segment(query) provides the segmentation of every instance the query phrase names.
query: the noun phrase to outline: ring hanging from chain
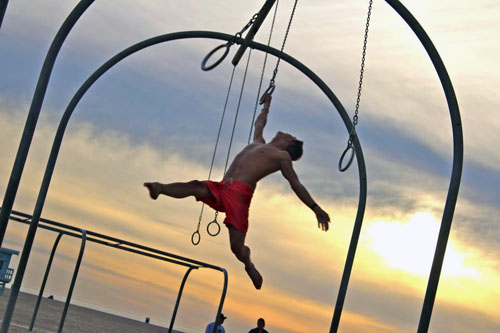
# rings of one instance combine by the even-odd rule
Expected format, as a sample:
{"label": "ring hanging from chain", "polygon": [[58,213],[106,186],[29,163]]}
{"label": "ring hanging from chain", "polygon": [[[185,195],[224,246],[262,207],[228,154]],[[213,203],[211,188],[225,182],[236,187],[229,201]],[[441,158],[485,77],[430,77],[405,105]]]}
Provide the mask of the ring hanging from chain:
{"label": "ring hanging from chain", "polygon": [[201,239],[201,236],[198,230],[196,230],[192,235],[191,240],[193,245],[198,245]]}
{"label": "ring hanging from chain", "polygon": [[[363,79],[364,75],[365,60],[367,47],[369,29],[373,0],[369,0],[369,2],[364,38],[360,71],[360,75],[357,94],[356,104],[355,108],[355,112],[352,123],[353,125],[350,131],[347,146],[340,158],[338,165],[338,168],[340,172],[346,171],[352,163],[354,155],[354,147],[353,145],[356,134],[355,128],[358,123],[358,116],[361,97]],[[350,158],[348,162],[345,167],[342,167],[343,161],[347,153],[352,148],[352,153]]]}
{"label": "ring hanging from chain", "polygon": [[[217,220],[218,212],[216,211],[215,215],[214,220],[213,220],[207,224],[207,233],[211,236],[217,236],[220,232],[221,228]],[[214,233],[210,232],[210,227],[213,223],[217,228],[215,232]]]}
{"label": "ring hanging from chain", "polygon": [[[247,75],[250,60],[251,56],[251,49],[248,54],[248,58],[240,91],[240,93],[231,135],[223,174],[225,175],[227,168],[228,163],[232,145],[234,134],[237,121],[242,98]],[[233,66],[233,68],[227,92],[221,120],[215,145],[208,177],[208,180],[210,180],[219,141],[222,127],[225,115],[230,94],[236,67],[237,66]],[[213,236],[217,235],[220,231],[220,226],[216,220],[218,212],[216,210],[214,220],[210,224],[214,223],[217,225],[218,229],[217,233],[213,234],[210,233],[207,225],[207,232]],[[199,237],[199,231],[203,214],[204,204],[203,204],[200,212],[199,219],[196,232]],[[196,242],[192,241],[195,246],[200,242]]]}
{"label": "ring hanging from chain", "polygon": [[[208,71],[214,68],[220,64],[226,57],[229,54],[230,48],[233,45],[228,42],[228,43],[220,45],[215,48],[206,55],[202,61],[201,65],[201,69],[204,71]],[[207,63],[210,57],[211,57],[218,51],[223,48],[225,48],[225,50],[220,58],[211,65],[207,67]]]}
{"label": "ring hanging from chain", "polygon": [[[201,68],[203,71],[207,71],[211,70],[216,67],[225,59],[229,52],[231,47],[236,41],[236,40],[241,38],[244,32],[253,25],[253,24],[260,15],[260,11],[252,16],[249,22],[226,43],[220,45],[216,47],[206,55],[203,59],[201,64]],[[216,61],[211,65],[209,66],[206,65],[210,57],[212,57],[216,52],[222,48],[225,48],[223,55]]]}

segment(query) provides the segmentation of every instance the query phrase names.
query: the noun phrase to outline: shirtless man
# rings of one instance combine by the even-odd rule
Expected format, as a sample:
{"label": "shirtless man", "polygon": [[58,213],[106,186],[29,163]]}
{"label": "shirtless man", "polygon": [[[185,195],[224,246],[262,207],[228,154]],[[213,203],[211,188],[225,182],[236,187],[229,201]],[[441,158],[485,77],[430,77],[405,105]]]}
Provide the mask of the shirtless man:
{"label": "shirtless man", "polygon": [[266,94],[261,98],[264,106],[256,121],[253,142],[245,147],[235,158],[221,182],[205,181],[194,180],[186,183],[178,183],[162,184],[157,182],[143,183],[147,188],[152,199],[157,199],[160,194],[176,198],[195,197],[197,201],[201,201],[218,211],[226,213],[225,223],[229,230],[231,250],[240,261],[245,264],[245,269],[256,289],[260,289],[263,281],[262,277],[250,259],[250,250],[245,244],[245,238],[248,227],[248,210],[253,193],[259,180],[277,171],[281,171],[282,175],[286,178],[299,199],[315,213],[319,228],[324,231],[328,231],[330,219],[328,215],[313,199],[306,189],[300,182],[292,166],[292,161],[298,160],[302,154],[302,141],[297,140],[294,136],[279,131],[271,141],[267,144],[263,136],[263,131],[266,124],[272,95]]}

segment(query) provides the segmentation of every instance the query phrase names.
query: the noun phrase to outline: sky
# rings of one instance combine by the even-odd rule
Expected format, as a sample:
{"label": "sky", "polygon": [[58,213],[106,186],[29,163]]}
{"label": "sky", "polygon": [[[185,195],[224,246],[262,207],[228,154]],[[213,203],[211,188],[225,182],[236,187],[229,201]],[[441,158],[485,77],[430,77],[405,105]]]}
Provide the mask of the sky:
{"label": "sky", "polygon": [[[226,268],[229,274],[229,286],[223,312],[228,318],[224,324],[228,332],[247,332],[263,316],[270,332],[328,332],[357,209],[359,190],[356,160],[347,172],[339,173],[336,166],[349,136],[334,106],[310,80],[284,61],[280,65],[265,137],[269,139],[280,129],[304,140],[304,157],[293,165],[301,181],[332,218],[331,231],[320,232],[313,213],[299,201],[279,173],[260,181],[251,204],[247,243],[265,282],[260,292],[254,289],[243,268],[230,251],[226,227],[215,239],[205,233],[206,223],[213,219],[213,211],[205,208],[199,246],[192,246],[190,239],[196,227],[201,206],[193,198],[178,200],[164,197],[152,202],[142,185],[145,181],[173,182],[207,178],[232,67],[229,57],[213,71],[200,71],[201,60],[220,41],[193,39],[165,43],[144,50],[120,62],[93,85],[76,108],[66,133],[42,216],[53,220],[138,243]],[[405,22],[384,1],[374,0],[357,132],[363,149],[367,172],[368,196],[364,221],[340,324],[340,332],[409,332],[416,331],[448,189],[452,165],[452,138],[450,117],[439,79],[426,52]],[[499,104],[494,87],[500,84],[498,65],[500,6],[496,0],[440,1],[402,1],[425,29],[441,56],[452,81],[460,108],[464,140],[464,165],[459,195],[430,326],[432,332],[495,332],[500,330],[500,227],[500,156],[495,143],[500,142]],[[140,1],[96,1],[73,28],[56,61],[13,209],[32,214],[57,124],[75,91],[96,69],[115,54],[144,39],[175,31],[206,30],[236,34],[262,5],[262,1],[182,1],[160,0]],[[5,191],[41,66],[54,35],[77,1],[71,0],[35,1],[10,0],[0,33],[0,195]],[[167,326],[185,268],[95,245],[88,244],[72,300],[85,306]],[[316,73],[338,97],[352,118],[355,106],[367,1],[318,1],[299,2],[284,50]],[[190,274],[174,327],[185,332],[203,331],[216,312],[222,285],[221,273],[201,269]],[[263,52],[252,52],[231,157],[246,145],[264,58]],[[63,238],[45,293],[65,299],[79,247],[77,240]],[[55,237],[50,231],[38,230],[21,290],[36,293]],[[244,61],[237,67],[212,178],[221,179],[244,71]],[[271,45],[280,49],[293,2],[280,0]],[[27,227],[11,222],[3,246],[21,251]],[[270,26],[270,15],[254,40],[267,44]],[[267,63],[264,85],[268,82],[277,58],[270,56]]]}

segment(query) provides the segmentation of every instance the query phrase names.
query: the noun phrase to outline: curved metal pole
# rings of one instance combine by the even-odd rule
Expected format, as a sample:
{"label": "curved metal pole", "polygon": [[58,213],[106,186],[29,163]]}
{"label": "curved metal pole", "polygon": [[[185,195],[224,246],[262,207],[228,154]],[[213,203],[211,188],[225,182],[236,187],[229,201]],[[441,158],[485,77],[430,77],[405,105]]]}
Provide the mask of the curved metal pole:
{"label": "curved metal pole", "polygon": [[435,252],[419,323],[418,332],[427,332],[429,327],[432,312],[447,244],[459,190],[463,165],[463,137],[460,114],[457,99],[450,79],[441,57],[427,34],[419,23],[411,13],[397,0],[386,0],[387,3],[400,15],[413,31],[420,41],[431,59],[442,85],[446,97],[451,119],[453,138],[453,165],[450,183]]}
{"label": "curved metal pole", "polygon": [[171,333],[172,331],[176,316],[178,308],[182,294],[185,283],[190,273],[195,267],[189,267],[184,276],[181,284],[179,290],[176,302],[171,319],[168,332]]}
{"label": "curved metal pole", "polygon": [[49,274],[55,253],[58,246],[59,242],[63,235],[61,231],[56,238],[49,258],[44,276],[42,283],[37,300],[33,314],[31,322],[29,329],[29,332],[33,330],[41,300],[43,296],[44,291]]}
{"label": "curved metal pole", "polygon": [[82,234],[82,238],[80,251],[74,271],[70,286],[66,300],[62,316],[59,325],[58,329],[58,333],[61,333],[63,328],[66,316],[70,303],[72,296],[73,291],[76,281],[81,263],[85,248],[86,240],[86,230],[83,229],[81,230]]}
{"label": "curved metal pole", "polygon": [[[33,215],[32,221],[23,252],[24,261],[20,261],[16,278],[19,286],[22,280],[22,276],[19,272],[22,266],[22,274],[25,268],[36,230],[42,211],[64,134],[71,115],[80,100],[89,88],[108,70],[116,64],[130,55],[143,49],[161,43],[180,39],[201,38],[215,39],[228,41],[234,36],[218,32],[204,31],[185,31],[162,35],[145,40],[134,45],[115,55],[91,75],[77,91],[68,105],[59,124],[49,158]],[[313,72],[307,67],[289,55],[271,47],[252,41],[249,46],[254,49],[266,52],[282,59],[300,71],[316,84],[330,100],[340,114],[349,134],[352,127],[351,119],[338,99],[328,86]],[[360,195],[357,214],[349,254],[345,270],[350,272],[358,239],[366,204],[366,170],[362,150],[358,139],[355,135],[354,141],[355,151],[358,163],[358,168],[360,183]],[[240,44],[243,39],[237,39],[236,43]]]}
{"label": "curved metal pole", "polygon": [[8,0],[0,0],[0,27],[1,29],[2,24],[6,11],[8,4]]}
{"label": "curved metal pole", "polygon": [[[0,213],[0,247],[2,243],[5,233],[24,167],[35,129],[47,87],[56,58],[65,39],[76,22],[85,11],[95,0],[81,0],[66,19],[56,35],[48,51],[39,77],[18,150],[5,195]],[[30,224],[30,230],[26,239],[21,257],[19,262],[15,280],[11,288],[11,292],[7,306],[4,315],[0,333],[6,333],[10,324],[24,274],[31,247],[36,230],[38,220]]]}

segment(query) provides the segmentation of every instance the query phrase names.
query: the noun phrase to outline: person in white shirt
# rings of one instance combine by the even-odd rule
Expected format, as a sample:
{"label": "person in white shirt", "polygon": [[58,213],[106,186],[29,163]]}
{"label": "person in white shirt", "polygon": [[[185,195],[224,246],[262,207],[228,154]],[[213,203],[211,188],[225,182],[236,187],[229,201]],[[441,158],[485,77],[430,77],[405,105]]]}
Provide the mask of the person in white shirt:
{"label": "person in white shirt", "polygon": [[[225,330],[223,326],[222,325],[224,321],[227,317],[222,313],[221,313],[218,320],[218,324],[217,328],[215,332],[218,333],[225,333]],[[214,327],[216,324],[217,323],[213,322],[209,324],[208,324],[206,328],[205,333],[213,333],[214,331]]]}

